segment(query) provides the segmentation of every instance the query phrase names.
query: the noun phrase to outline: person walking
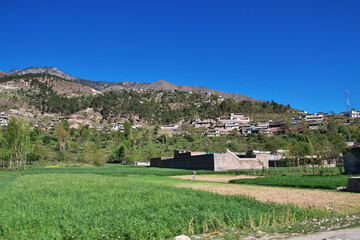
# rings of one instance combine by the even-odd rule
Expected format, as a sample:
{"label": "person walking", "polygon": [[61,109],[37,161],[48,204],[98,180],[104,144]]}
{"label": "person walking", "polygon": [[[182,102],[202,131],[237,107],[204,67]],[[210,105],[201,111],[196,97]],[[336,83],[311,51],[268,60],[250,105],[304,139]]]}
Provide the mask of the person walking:
{"label": "person walking", "polygon": [[192,179],[195,180],[196,175],[196,171],[194,170],[192,175]]}

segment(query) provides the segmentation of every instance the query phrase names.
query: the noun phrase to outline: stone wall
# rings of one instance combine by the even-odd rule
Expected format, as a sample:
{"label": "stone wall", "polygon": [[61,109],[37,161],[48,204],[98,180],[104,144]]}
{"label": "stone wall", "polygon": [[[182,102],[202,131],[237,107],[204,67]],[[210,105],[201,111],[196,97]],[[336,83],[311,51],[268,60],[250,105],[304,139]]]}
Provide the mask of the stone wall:
{"label": "stone wall", "polygon": [[155,158],[157,159],[151,159],[151,167],[172,168],[184,169],[195,170],[210,170],[214,171],[214,154],[206,154],[202,155],[177,158],[163,159]]}
{"label": "stone wall", "polygon": [[360,193],[360,177],[350,177],[352,178],[348,178],[348,191],[351,192],[356,192]]}
{"label": "stone wall", "polygon": [[240,158],[238,157],[233,153],[231,151],[227,150],[227,152],[223,154],[215,154],[214,157],[214,171],[238,170],[251,169],[262,169],[263,164],[265,168],[268,168],[268,165],[267,154],[258,154],[257,153],[256,158]]}

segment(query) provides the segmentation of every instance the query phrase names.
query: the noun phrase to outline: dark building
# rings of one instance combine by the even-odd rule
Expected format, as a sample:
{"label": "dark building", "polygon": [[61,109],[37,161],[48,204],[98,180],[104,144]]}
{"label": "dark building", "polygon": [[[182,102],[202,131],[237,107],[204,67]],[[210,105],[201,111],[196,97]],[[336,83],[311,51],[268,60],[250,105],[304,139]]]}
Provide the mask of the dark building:
{"label": "dark building", "polygon": [[360,148],[358,147],[354,147],[356,148],[352,148],[348,149],[348,151],[344,153],[344,161],[345,173],[348,174],[360,174]]}

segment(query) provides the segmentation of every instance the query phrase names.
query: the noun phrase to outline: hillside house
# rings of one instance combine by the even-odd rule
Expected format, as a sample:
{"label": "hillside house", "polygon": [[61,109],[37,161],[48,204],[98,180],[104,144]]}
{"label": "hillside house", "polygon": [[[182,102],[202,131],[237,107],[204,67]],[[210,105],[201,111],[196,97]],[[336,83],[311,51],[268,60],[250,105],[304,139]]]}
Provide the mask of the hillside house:
{"label": "hillside house", "polygon": [[296,119],[292,118],[288,120],[291,122],[292,126],[296,127],[301,126],[301,119]]}
{"label": "hillside house", "polygon": [[103,131],[104,131],[104,126],[102,125],[97,125],[96,128],[96,130],[100,132]]}
{"label": "hillside house", "polygon": [[109,126],[109,129],[112,131],[117,131],[121,130],[119,131],[124,131],[124,123],[116,123],[114,124]]}
{"label": "hillside house", "polygon": [[216,136],[220,136],[220,131],[215,129],[213,130],[207,130],[206,135],[207,133],[207,136],[211,137]]}
{"label": "hillside house", "polygon": [[344,115],[354,118],[359,118],[360,116],[360,112],[355,110],[351,110],[351,111],[345,113]]}
{"label": "hillside house", "polygon": [[282,119],[281,121],[269,121],[269,133],[273,135],[278,134],[284,134],[286,132],[285,127],[285,123]]}
{"label": "hillside house", "polygon": [[310,130],[315,130],[320,129],[324,126],[324,122],[322,121],[310,121],[312,122],[308,122],[308,126]]}
{"label": "hillside house", "polygon": [[202,121],[199,119],[195,119],[190,123],[196,128],[210,128],[213,124],[217,123],[214,120],[210,119],[209,119]]}
{"label": "hillside house", "polygon": [[246,124],[247,124],[252,120],[248,117],[246,117],[241,113],[231,113],[230,116],[231,119],[239,123]]}
{"label": "hillside house", "polygon": [[8,116],[4,113],[6,112],[1,112],[0,115],[0,126],[5,127],[8,125]]}
{"label": "hillside house", "polygon": [[244,115],[240,113],[232,113],[228,116],[220,116],[217,120],[221,123],[223,124],[228,123],[234,123],[234,122],[243,124],[247,124],[252,120],[248,117],[244,117]]}
{"label": "hillside house", "polygon": [[322,121],[324,120],[323,115],[323,113],[316,113],[314,114],[307,114],[302,117],[307,121],[307,122]]}
{"label": "hillside house", "polygon": [[231,123],[235,121],[229,116],[220,116],[219,118],[218,116],[218,120],[217,118],[218,122],[219,122],[223,124],[227,123]]}
{"label": "hillside house", "polygon": [[260,123],[248,125],[242,126],[240,128],[240,133],[246,136],[249,134],[253,133],[258,134],[256,133],[270,134],[269,126],[269,122],[263,122],[265,123]]}
{"label": "hillside house", "polygon": [[160,129],[163,130],[174,130],[179,128],[179,125],[163,125],[165,126],[161,126]]}
{"label": "hillside house", "polygon": [[232,123],[225,123],[224,125],[224,129],[227,130],[239,129],[239,124],[236,122]]}

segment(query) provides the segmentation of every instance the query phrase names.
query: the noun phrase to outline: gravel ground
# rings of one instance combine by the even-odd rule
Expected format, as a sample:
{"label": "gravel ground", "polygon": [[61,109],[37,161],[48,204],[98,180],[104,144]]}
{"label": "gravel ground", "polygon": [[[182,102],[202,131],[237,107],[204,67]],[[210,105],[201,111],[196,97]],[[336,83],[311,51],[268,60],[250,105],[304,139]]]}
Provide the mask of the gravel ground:
{"label": "gravel ground", "polygon": [[287,239],[298,240],[336,240],[340,239],[343,240],[360,240],[360,228],[355,228],[351,229],[346,229],[330,231],[306,235],[305,236],[293,237]]}

